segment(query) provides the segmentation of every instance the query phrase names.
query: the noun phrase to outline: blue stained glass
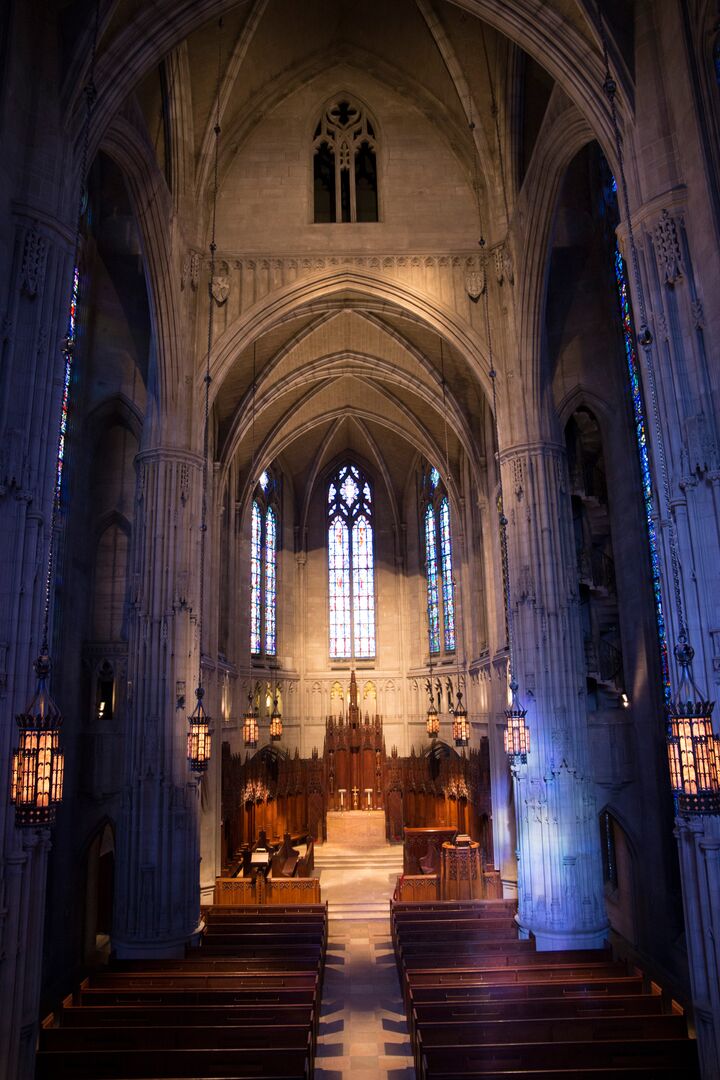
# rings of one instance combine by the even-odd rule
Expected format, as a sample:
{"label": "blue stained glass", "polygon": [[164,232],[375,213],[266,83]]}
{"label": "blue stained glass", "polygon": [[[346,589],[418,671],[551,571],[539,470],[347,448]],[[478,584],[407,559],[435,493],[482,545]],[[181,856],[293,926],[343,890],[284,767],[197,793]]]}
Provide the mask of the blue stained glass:
{"label": "blue stained glass", "polygon": [[438,574],[435,513],[433,507],[428,505],[425,512],[426,571],[429,648],[431,653],[439,653],[440,649]]}
{"label": "blue stained glass", "polygon": [[265,654],[273,657],[276,652],[276,596],[277,574],[277,528],[275,512],[272,508],[268,508],[265,517]]}
{"label": "blue stained glass", "polygon": [[60,500],[68,421],[69,398],[73,356],[77,332],[77,315],[79,291],[79,269],[76,265],[74,269],[64,357],[65,362],[61,406],[61,415],[56,464],[56,473],[54,497],[55,506],[59,508]]}
{"label": "blue stained glass", "polygon": [[343,658],[351,656],[350,645],[350,558],[348,525],[337,515],[330,524],[328,532],[329,560],[329,612],[330,634],[330,656],[334,658]]}
{"label": "blue stained glass", "polygon": [[365,658],[375,656],[374,597],[372,527],[365,516],[360,516],[354,523],[352,532],[353,602],[354,653],[356,657]]}
{"label": "blue stained glass", "polygon": [[250,555],[251,573],[251,623],[250,636],[252,653],[257,655],[260,651],[261,639],[261,583],[262,561],[262,522],[261,511],[257,501],[253,501],[252,508],[251,535],[251,551]]}
{"label": "blue stained glass", "polygon": [[267,471],[263,471],[260,476],[259,480],[259,484],[264,493],[267,489],[269,484],[269,477]]}
{"label": "blue stained glass", "polygon": [[641,478],[650,554],[651,569],[665,699],[669,703],[671,694],[666,627],[663,608],[660,560],[655,522],[655,513],[647,434],[647,427],[639,365],[636,350],[631,307],[624,263],[620,251],[616,248],[614,259],[615,273],[619,296],[625,348],[632,400],[636,439],[640,458]]}
{"label": "blue stained glass", "polygon": [[446,651],[451,651],[455,649],[455,613],[450,516],[448,499],[444,496],[440,505],[440,544],[443,605],[444,641]]}
{"label": "blue stained glass", "polygon": [[440,474],[436,467],[432,467],[430,471],[430,485],[433,490],[438,486],[440,479]]}

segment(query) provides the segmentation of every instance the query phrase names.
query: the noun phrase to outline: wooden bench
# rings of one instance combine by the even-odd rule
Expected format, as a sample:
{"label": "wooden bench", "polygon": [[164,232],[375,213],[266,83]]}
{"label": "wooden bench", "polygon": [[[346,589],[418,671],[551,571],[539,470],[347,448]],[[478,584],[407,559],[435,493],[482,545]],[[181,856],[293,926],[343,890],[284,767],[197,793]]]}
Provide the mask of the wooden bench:
{"label": "wooden bench", "polygon": [[454,1046],[448,1045],[426,1048],[423,1043],[423,1032],[418,1033],[418,1050],[420,1061],[419,1080],[438,1080],[438,1075],[479,1076],[500,1072],[528,1074],[535,1080],[534,1070],[557,1070],[578,1069],[581,1063],[591,1063],[596,1068],[629,1068],[639,1065],[646,1068],[668,1067],[685,1070],[685,1080],[699,1076],[695,1044],[687,1039],[676,1039],[609,1041],[600,1040],[559,1043],[485,1044],[481,1046]]}
{"label": "wooden bench", "polygon": [[236,1050],[204,1048],[195,1050],[114,1050],[106,1052],[77,1050],[64,1052],[39,1051],[37,1055],[35,1080],[161,1080],[165,1078],[196,1080],[203,1077],[255,1080],[310,1080],[312,1072],[308,1053],[302,1050],[277,1049],[271,1052],[244,1050],[240,1054]]}
{"label": "wooden bench", "polygon": [[158,1027],[178,1025],[184,1027],[196,1026],[205,1027],[223,1023],[230,1025],[256,1024],[260,1026],[277,1023],[281,1025],[315,1025],[315,1011],[311,1004],[284,1004],[277,1002],[264,1004],[226,1005],[218,1004],[213,1006],[139,1005],[79,1006],[69,1003],[64,1005],[58,1018],[61,1025],[68,1028],[129,1027]]}
{"label": "wooden bench", "polygon": [[609,978],[587,979],[567,985],[559,981],[521,982],[514,980],[509,981],[505,971],[504,982],[457,985],[453,982],[434,982],[416,983],[409,979],[408,986],[410,999],[416,1002],[429,1001],[480,1002],[489,1000],[524,1001],[553,998],[581,1000],[601,995],[605,997],[639,995],[643,993],[643,980],[641,975],[627,975]]}
{"label": "wooden bench", "polygon": [[98,1050],[102,1052],[114,1050],[177,1050],[206,1048],[227,1049],[271,1050],[278,1048],[310,1051],[312,1047],[310,1030],[307,1025],[257,1025],[250,1022],[244,1025],[215,1024],[211,1026],[114,1027],[44,1028],[40,1031],[39,1050],[57,1052]]}

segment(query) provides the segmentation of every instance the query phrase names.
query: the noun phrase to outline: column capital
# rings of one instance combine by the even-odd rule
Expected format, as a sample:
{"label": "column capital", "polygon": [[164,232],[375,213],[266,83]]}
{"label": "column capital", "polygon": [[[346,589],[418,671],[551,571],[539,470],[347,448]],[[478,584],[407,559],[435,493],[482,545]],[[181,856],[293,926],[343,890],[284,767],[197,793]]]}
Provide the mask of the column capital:
{"label": "column capital", "polygon": [[203,468],[203,456],[192,451],[175,447],[158,446],[142,450],[137,454],[135,459],[138,464],[150,464],[168,462],[176,462],[193,466],[199,469]]}

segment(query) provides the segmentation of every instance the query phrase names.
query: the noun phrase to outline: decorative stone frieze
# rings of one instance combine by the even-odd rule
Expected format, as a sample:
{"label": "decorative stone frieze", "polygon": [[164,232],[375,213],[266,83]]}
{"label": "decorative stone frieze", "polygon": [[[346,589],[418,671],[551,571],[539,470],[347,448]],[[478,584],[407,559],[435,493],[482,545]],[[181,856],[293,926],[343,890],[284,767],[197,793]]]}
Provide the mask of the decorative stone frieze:
{"label": "decorative stone frieze", "polygon": [[672,288],[683,274],[683,259],[676,222],[667,209],[664,208],[661,212],[659,220],[654,229],[654,240],[658,263],[665,284]]}

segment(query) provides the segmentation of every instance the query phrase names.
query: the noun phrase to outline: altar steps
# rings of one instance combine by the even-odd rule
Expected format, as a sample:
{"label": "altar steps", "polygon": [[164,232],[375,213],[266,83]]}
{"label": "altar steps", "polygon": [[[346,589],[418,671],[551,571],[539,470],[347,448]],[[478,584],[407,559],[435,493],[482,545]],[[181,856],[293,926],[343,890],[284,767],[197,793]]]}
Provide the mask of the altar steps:
{"label": "altar steps", "polygon": [[328,912],[330,920],[355,921],[359,922],[389,920],[389,904],[397,879],[403,868],[403,854],[401,846],[369,844],[349,847],[345,844],[327,843],[315,848],[315,871],[320,879],[322,898],[328,902]]}

